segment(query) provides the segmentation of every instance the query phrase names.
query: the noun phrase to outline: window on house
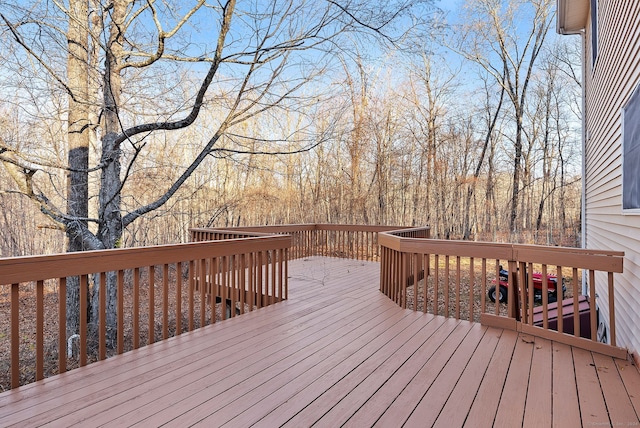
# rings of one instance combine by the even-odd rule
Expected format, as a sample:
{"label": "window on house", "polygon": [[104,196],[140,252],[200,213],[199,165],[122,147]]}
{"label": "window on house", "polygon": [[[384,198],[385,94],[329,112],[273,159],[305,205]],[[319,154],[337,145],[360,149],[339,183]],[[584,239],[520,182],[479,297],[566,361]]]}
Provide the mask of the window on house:
{"label": "window on house", "polygon": [[622,203],[623,210],[627,213],[640,213],[640,93],[638,85],[623,110],[622,117]]}
{"label": "window on house", "polygon": [[592,62],[592,67],[594,67],[597,59],[598,51],[598,0],[591,0],[591,40]]}

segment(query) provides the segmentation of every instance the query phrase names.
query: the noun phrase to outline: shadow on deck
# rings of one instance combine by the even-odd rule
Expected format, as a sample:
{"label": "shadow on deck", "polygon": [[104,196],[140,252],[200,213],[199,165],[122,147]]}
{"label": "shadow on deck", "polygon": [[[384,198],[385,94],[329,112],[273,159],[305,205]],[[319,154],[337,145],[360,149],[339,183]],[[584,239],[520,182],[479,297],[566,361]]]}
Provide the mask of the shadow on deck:
{"label": "shadow on deck", "polygon": [[72,371],[0,394],[0,426],[33,426],[42,424],[96,426],[158,426],[166,423],[171,426],[313,426],[448,426],[640,426],[640,373],[628,362],[516,332],[401,309],[379,291],[379,264],[345,259],[314,257],[289,262],[289,300]]}

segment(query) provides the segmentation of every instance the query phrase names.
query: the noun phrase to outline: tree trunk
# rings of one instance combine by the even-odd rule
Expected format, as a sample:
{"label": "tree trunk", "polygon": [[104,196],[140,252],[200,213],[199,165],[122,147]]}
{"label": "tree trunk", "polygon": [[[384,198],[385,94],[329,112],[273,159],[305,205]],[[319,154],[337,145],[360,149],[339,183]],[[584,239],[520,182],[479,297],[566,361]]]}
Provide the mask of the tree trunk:
{"label": "tree trunk", "polygon": [[520,111],[516,116],[517,125],[516,132],[515,150],[513,168],[512,190],[510,220],[510,230],[513,239],[517,233],[518,215],[519,188],[522,152],[522,115]]}
{"label": "tree trunk", "polygon": [[475,192],[483,163],[490,143],[493,137],[494,130],[501,111],[504,98],[505,89],[502,85],[500,98],[495,112],[492,115],[489,105],[489,90],[486,91],[487,100],[488,126],[483,147],[477,164],[474,173],[473,179],[468,187],[465,203],[463,239],[468,240],[471,234],[471,224],[470,220],[471,200]]}
{"label": "tree trunk", "polygon": [[[113,0],[111,17],[109,41],[106,50],[104,81],[104,135],[102,139],[102,155],[101,160],[102,168],[100,181],[99,204],[99,228],[97,236],[105,249],[118,247],[122,234],[121,199],[121,167],[120,163],[121,151],[120,145],[116,143],[116,139],[121,131],[118,115],[118,109],[121,90],[121,79],[119,62],[122,57],[122,29],[126,8],[126,0]],[[106,284],[96,282],[92,298],[92,322],[95,326],[99,320],[99,294],[106,288],[106,295],[107,317],[106,321],[107,341],[111,344],[115,343],[117,327],[116,298],[116,287],[115,274],[107,275]]]}
{"label": "tree trunk", "polygon": [[[70,0],[69,5],[69,24],[67,36],[68,50],[67,65],[70,94],[68,96],[68,127],[67,131],[69,148],[68,155],[67,192],[67,215],[80,224],[82,229],[87,229],[89,191],[88,184],[89,143],[90,131],[89,127],[88,84],[88,45],[89,33],[87,23],[88,5],[86,0]],[[78,277],[68,278],[66,297],[67,302],[66,317],[66,328],[67,338],[79,332],[80,315],[79,286],[80,282]],[[78,228],[67,229],[67,251],[71,252],[87,250]]]}

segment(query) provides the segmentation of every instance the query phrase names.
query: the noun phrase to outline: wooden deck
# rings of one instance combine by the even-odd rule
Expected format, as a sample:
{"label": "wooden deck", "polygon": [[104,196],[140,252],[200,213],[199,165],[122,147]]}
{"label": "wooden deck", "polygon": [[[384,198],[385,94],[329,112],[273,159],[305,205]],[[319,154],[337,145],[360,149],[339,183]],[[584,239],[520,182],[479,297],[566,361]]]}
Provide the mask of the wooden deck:
{"label": "wooden deck", "polygon": [[378,263],[339,259],[314,258],[290,262],[290,300],[95,364],[0,394],[0,426],[160,426],[262,426],[387,427],[410,426],[474,427],[507,426],[548,427],[599,426],[640,426],[640,373],[626,361],[614,359],[545,340],[485,326],[400,309],[378,291]]}

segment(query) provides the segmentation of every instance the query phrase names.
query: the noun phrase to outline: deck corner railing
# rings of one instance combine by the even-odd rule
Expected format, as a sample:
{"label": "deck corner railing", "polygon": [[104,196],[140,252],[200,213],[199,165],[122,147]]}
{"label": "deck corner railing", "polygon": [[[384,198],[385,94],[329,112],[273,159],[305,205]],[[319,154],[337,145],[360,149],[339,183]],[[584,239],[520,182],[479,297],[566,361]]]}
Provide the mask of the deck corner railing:
{"label": "deck corner railing", "polygon": [[269,235],[282,234],[291,235],[291,248],[289,252],[290,260],[314,256],[347,258],[359,260],[378,261],[380,256],[380,247],[378,241],[378,235],[382,232],[401,229],[401,226],[333,224],[317,223],[319,224],[299,224],[256,226],[245,226],[225,228],[191,228],[191,239],[195,241],[211,239],[217,239],[221,236],[245,236],[245,234],[264,234]]}
{"label": "deck corner railing", "polygon": [[[615,348],[616,343],[614,274],[622,272],[624,252],[542,246],[428,239],[413,236],[402,230],[381,233],[378,240],[381,246],[380,290],[401,307],[461,319],[513,326],[521,331],[550,335],[562,334],[597,342],[598,319],[604,312],[608,314],[609,342]],[[593,298],[598,282],[607,293],[607,311],[598,310]],[[585,301],[588,306],[588,329],[583,323]],[[588,293],[583,296],[583,278],[588,287]],[[564,312],[569,314],[568,322]]]}

